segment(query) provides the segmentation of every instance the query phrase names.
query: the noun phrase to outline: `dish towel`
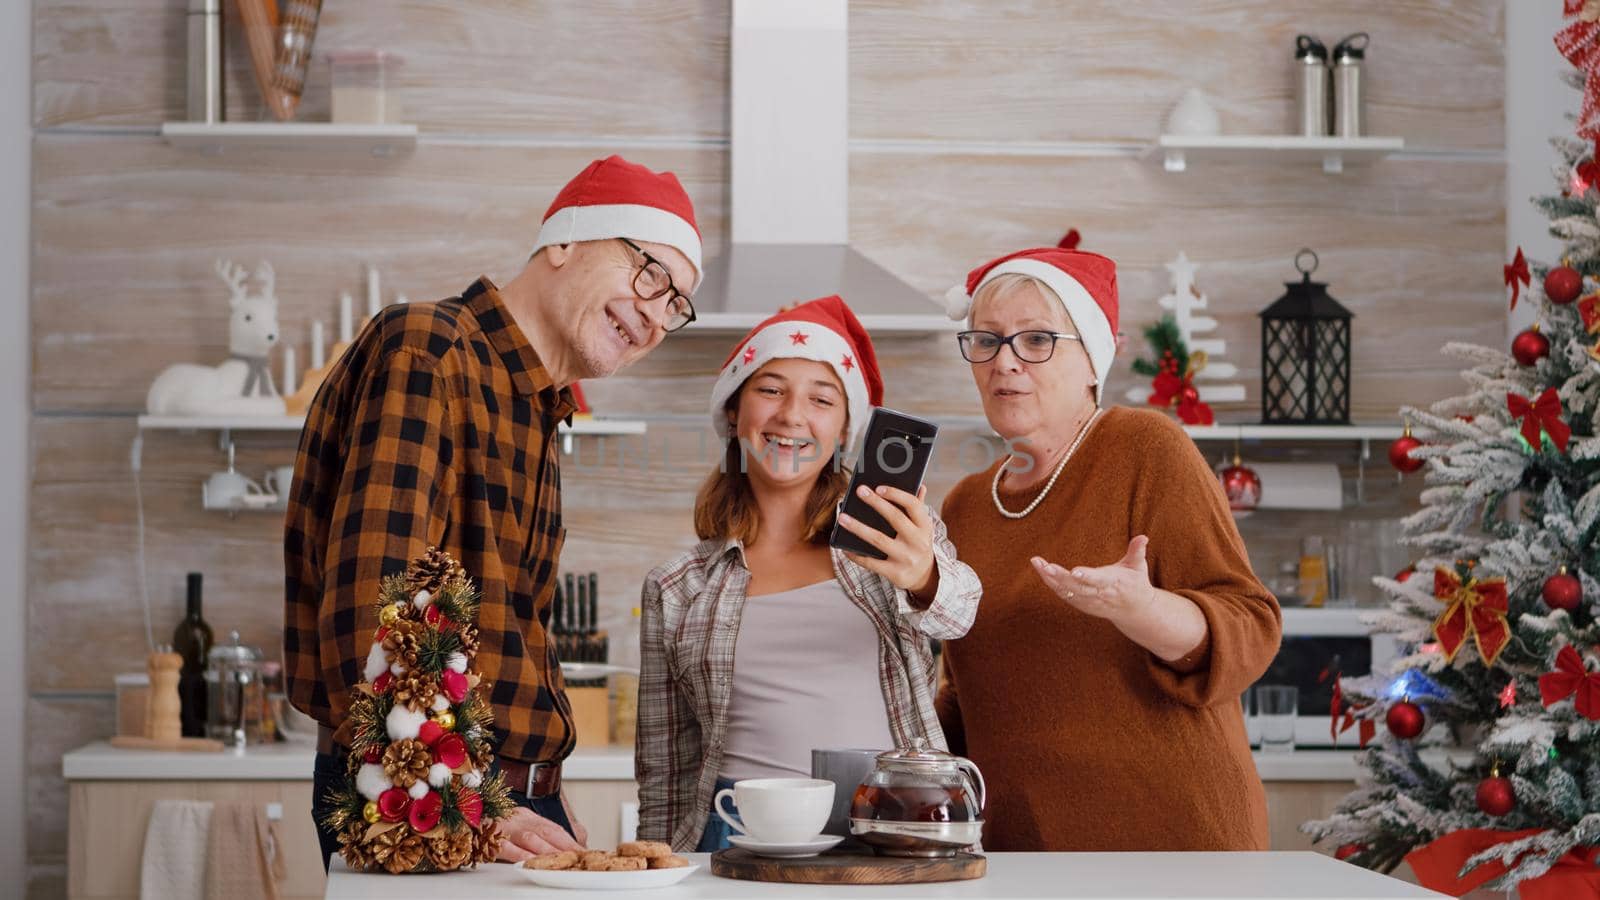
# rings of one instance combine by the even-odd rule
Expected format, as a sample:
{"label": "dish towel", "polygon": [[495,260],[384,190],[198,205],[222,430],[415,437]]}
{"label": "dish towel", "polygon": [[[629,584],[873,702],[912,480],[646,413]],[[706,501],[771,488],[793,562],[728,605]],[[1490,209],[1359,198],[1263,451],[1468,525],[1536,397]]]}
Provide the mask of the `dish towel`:
{"label": "dish towel", "polygon": [[279,849],[277,823],[270,820],[261,804],[243,801],[217,803],[212,815],[205,870],[205,892],[208,900],[278,900],[278,882],[286,876],[286,864]]}
{"label": "dish towel", "polygon": [[205,900],[207,842],[213,807],[211,802],[182,800],[157,800],[148,819],[141,865],[140,896],[152,900]]}

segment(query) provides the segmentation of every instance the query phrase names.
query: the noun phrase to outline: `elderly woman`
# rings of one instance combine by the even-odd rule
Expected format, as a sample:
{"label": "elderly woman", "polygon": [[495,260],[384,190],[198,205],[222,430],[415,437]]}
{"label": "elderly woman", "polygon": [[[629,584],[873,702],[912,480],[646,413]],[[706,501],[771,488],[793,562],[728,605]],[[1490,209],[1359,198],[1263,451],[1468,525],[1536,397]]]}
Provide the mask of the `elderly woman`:
{"label": "elderly woman", "polygon": [[1268,838],[1264,791],[1251,759],[1239,697],[1267,668],[1279,645],[1280,615],[1275,599],[1253,574],[1218,481],[1181,427],[1155,411],[1099,407],[1116,348],[1117,294],[1114,262],[1097,254],[1051,248],[1017,252],[975,269],[951,303],[952,317],[971,316],[959,339],[990,425],[1005,441],[1009,454],[984,472],[964,478],[947,497],[941,513],[962,559],[980,575],[986,599],[966,637],[945,644],[948,681],[937,702],[950,747],[976,761],[989,782],[985,848],[1012,851],[1266,850]]}

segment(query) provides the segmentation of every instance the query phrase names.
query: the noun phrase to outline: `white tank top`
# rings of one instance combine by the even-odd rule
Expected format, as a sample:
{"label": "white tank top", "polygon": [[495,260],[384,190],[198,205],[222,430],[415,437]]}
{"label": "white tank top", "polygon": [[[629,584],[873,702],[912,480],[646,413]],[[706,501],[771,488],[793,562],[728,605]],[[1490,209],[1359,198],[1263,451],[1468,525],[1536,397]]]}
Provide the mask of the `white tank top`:
{"label": "white tank top", "polygon": [[869,618],[848,599],[836,580],[777,593],[745,599],[736,646],[721,776],[732,780],[766,777],[809,777],[812,748],[892,749],[894,745],[879,676],[879,638]]}

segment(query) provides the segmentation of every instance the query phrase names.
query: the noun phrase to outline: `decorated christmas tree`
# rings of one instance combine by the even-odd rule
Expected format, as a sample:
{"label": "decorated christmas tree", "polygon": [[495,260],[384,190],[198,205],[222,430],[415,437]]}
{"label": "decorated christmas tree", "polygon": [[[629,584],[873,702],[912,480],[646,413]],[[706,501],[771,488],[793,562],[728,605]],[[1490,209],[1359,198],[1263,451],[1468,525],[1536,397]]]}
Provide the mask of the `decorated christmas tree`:
{"label": "decorated christmas tree", "polygon": [[383,579],[377,603],[380,623],[350,709],[351,749],[347,781],[331,792],[326,824],[339,835],[342,857],[352,869],[396,873],[448,871],[495,860],[501,842],[495,823],[514,808],[500,774],[488,774],[493,756],[493,712],[474,662],[478,645],[476,618],[479,595],[455,559],[433,548],[427,555],[411,562],[406,571]]}
{"label": "decorated christmas tree", "polygon": [[[1341,681],[1335,695],[1334,728],[1340,732],[1359,724],[1358,785],[1330,817],[1303,827],[1353,863],[1388,872],[1406,859],[1424,885],[1456,895],[1479,886],[1537,899],[1600,896],[1600,646],[1600,307],[1600,228],[1596,228],[1600,76],[1589,78],[1578,139],[1555,139],[1557,194],[1536,199],[1568,253],[1559,264],[1530,267],[1520,250],[1504,270],[1512,301],[1537,303],[1539,322],[1515,338],[1510,352],[1451,343],[1443,351],[1466,362],[1467,393],[1401,414],[1416,432],[1396,442],[1390,456],[1402,470],[1426,466],[1421,510],[1406,518],[1404,543],[1415,549],[1415,565],[1396,577],[1374,579],[1391,600],[1388,610],[1367,618],[1379,631],[1395,634],[1409,652],[1389,671]],[[1600,32],[1593,21],[1578,20],[1556,39],[1570,59],[1579,40],[1588,66],[1600,62]],[[1569,16],[1583,6],[1568,1]]]}

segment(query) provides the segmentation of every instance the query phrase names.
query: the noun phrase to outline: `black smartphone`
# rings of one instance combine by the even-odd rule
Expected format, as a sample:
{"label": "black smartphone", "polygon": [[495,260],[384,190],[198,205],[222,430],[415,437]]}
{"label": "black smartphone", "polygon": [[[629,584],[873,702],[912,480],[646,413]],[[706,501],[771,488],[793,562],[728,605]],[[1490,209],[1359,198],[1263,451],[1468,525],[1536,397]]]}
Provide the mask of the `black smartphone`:
{"label": "black smartphone", "polygon": [[[887,485],[915,494],[920,486],[928,464],[938,429],[934,423],[888,409],[879,407],[874,409],[869,419],[861,454],[841,508],[842,512],[893,538],[897,533],[882,516],[857,495],[857,489],[863,485],[873,489]],[[836,523],[829,538],[830,547],[884,560],[886,555]]]}

